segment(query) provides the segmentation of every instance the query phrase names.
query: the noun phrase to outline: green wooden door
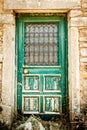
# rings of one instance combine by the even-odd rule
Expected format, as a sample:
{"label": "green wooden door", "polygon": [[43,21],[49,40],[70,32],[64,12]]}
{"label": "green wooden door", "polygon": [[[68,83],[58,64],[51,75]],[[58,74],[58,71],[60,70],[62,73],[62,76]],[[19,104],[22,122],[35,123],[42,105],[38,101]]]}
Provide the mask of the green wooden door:
{"label": "green wooden door", "polygon": [[67,62],[66,54],[66,50],[67,46],[66,41],[66,35],[65,33],[66,25],[65,17],[20,17],[22,18],[18,18],[17,23],[18,45],[17,47],[18,51],[18,64],[17,93],[17,107],[18,111],[22,111],[22,113],[27,114],[35,114],[39,113],[48,114],[57,114],[61,113],[65,110],[66,100],[66,83],[67,78],[66,67],[67,69],[66,60]]}

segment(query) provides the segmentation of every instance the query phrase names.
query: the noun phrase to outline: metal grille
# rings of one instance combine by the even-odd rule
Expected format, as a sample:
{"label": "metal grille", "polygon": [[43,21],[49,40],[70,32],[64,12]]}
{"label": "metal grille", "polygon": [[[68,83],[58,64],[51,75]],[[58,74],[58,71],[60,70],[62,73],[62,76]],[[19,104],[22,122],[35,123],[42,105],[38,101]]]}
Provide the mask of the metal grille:
{"label": "metal grille", "polygon": [[57,65],[58,63],[58,56],[57,58],[58,50],[58,39],[57,41],[58,37],[58,25],[55,23],[48,23],[50,24],[46,23],[40,24],[34,23],[36,24],[26,23],[25,28],[26,28],[25,35],[25,65]]}

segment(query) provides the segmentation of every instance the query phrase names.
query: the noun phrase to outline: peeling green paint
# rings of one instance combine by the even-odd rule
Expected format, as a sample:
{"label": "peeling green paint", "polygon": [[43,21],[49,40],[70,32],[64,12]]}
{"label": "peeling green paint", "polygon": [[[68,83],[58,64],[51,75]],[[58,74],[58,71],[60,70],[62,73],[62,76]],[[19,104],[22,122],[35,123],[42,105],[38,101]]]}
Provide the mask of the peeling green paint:
{"label": "peeling green paint", "polygon": [[[65,106],[67,103],[67,88],[68,90],[67,84],[68,86],[67,79],[68,75],[67,70],[67,27],[66,16],[52,17],[25,17],[27,16],[23,17],[22,16],[18,18],[17,19],[17,38],[18,42],[17,46],[18,54],[18,75],[17,80],[18,84],[17,89],[17,109],[25,114],[37,113],[52,114],[56,114],[60,113],[65,112],[67,108]],[[58,55],[57,55],[59,60],[57,65],[43,65],[26,65],[25,62],[24,58],[25,54],[25,24],[27,23],[37,24],[44,23],[49,23],[47,24],[54,23],[58,23],[58,34],[57,38],[58,46]],[[39,105],[34,105],[37,104]]]}

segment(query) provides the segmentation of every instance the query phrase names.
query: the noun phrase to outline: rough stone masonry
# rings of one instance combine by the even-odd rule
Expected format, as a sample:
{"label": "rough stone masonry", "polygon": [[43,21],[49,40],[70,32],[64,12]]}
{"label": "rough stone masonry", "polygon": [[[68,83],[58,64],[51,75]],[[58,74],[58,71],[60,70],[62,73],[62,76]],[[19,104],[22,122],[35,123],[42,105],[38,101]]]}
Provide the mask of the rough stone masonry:
{"label": "rough stone masonry", "polygon": [[15,38],[16,32],[15,34],[16,24],[15,22],[16,18],[16,13],[31,13],[38,12],[36,13],[45,12],[50,12],[55,13],[53,12],[60,13],[67,13],[68,29],[68,85],[69,91],[68,89],[69,97],[69,107],[70,119],[72,120],[74,119],[76,115],[83,114],[84,108],[87,107],[87,0],[58,0],[30,0],[31,1],[23,0],[0,0],[0,107],[2,107],[2,111],[0,113],[0,120],[6,122],[6,124],[11,124],[12,120],[14,117],[14,113],[16,113],[17,106],[16,99],[16,92],[17,94],[16,85],[16,76],[15,72],[17,65],[16,67],[15,60],[16,55],[15,52],[15,45],[16,43]]}

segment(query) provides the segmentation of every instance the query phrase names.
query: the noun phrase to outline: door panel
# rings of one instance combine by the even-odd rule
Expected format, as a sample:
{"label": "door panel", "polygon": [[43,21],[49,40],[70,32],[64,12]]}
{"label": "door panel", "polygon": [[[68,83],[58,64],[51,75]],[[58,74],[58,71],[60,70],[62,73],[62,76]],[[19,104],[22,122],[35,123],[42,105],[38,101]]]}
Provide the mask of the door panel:
{"label": "door panel", "polygon": [[40,107],[39,103],[40,101],[39,100],[39,96],[33,96],[35,95],[28,96],[30,95],[27,96],[23,95],[23,100],[22,98],[23,102],[22,100],[23,105],[22,103],[23,111],[24,114],[28,114],[31,113],[29,114],[34,113],[39,113],[40,112],[40,108],[39,105]]}
{"label": "door panel", "polygon": [[36,91],[34,92],[39,91],[39,88],[40,80],[38,75],[31,75],[25,76],[24,74],[24,78],[23,76],[24,80],[24,85],[23,83],[24,88],[24,91],[34,91],[32,92]]}
{"label": "door panel", "polygon": [[[51,66],[47,67],[49,66],[42,67],[38,66],[39,67],[35,66],[37,67],[31,66],[32,67],[28,66],[30,67],[24,67],[23,76],[23,86],[22,93],[23,99],[22,104],[24,104],[22,108],[24,114],[25,113],[31,113],[31,107],[32,109],[32,113],[57,113],[61,112],[62,109],[61,104],[62,100],[61,102],[62,95],[61,97],[61,73],[60,68]],[[31,105],[31,100],[33,102],[32,104],[34,105]],[[36,102],[39,104],[35,105],[35,103]],[[53,104],[55,104],[54,106],[53,108]],[[29,110],[28,112],[28,108],[29,106]]]}
{"label": "door panel", "polygon": [[65,31],[64,17],[60,18],[54,17],[47,17],[39,18],[40,17],[35,18],[31,17],[26,19],[22,18],[18,19],[18,85],[17,90],[17,104],[18,110],[25,114],[31,114],[33,113],[38,114],[36,113],[43,114],[58,114],[62,112],[63,112],[63,108],[65,104],[66,98],[66,80],[65,76],[66,72],[65,55],[65,41],[64,39],[65,35],[64,31]]}
{"label": "door panel", "polygon": [[44,105],[43,103],[44,107],[44,112],[48,114],[53,114],[57,113],[57,114],[61,112],[62,108],[61,110],[61,96],[46,96],[42,99],[44,99]]}
{"label": "door panel", "polygon": [[56,75],[58,76],[54,75],[46,75],[48,74],[44,75],[44,91],[48,92],[48,91],[52,92],[50,91],[55,92],[61,92],[60,88],[61,90],[61,75]]}

